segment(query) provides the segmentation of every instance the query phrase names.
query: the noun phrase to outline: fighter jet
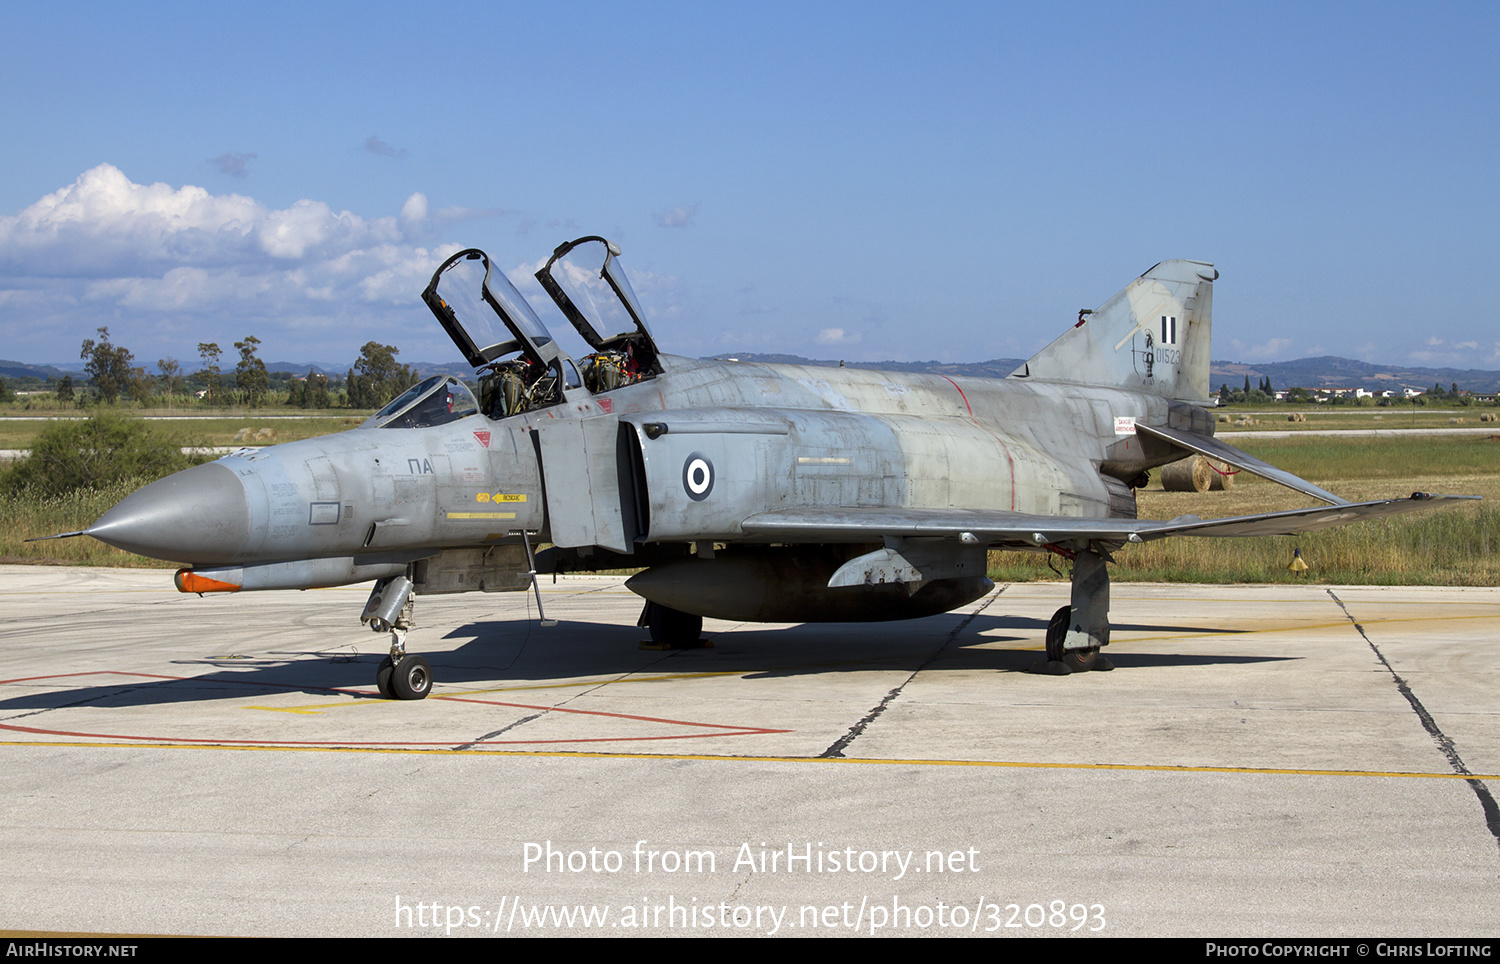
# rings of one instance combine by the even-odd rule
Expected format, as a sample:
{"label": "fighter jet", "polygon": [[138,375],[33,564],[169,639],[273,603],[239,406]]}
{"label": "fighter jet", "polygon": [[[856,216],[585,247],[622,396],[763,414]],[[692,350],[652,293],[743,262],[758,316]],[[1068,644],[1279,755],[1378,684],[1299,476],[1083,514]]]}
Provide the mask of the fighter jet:
{"label": "fighter jet", "polygon": [[[1169,537],[1286,535],[1450,503],[1459,497],[1426,495],[1354,504],[1215,439],[1208,390],[1214,265],[1179,259],[1154,265],[1003,380],[693,359],[661,353],[612,243],[593,235],[561,245],[535,277],[590,349],[579,359],[565,353],[511,281],[477,248],[455,253],[438,268],[422,297],[476,372],[477,394],[451,375],[428,377],[351,432],[230,454],[141,488],[80,533],[132,552],[186,564],[174,577],[184,593],[316,588],[375,581],[361,620],[392,639],[375,681],[388,698],[423,699],[434,685],[430,662],[405,648],[417,595],[536,590],[537,573],[636,568],[626,585],[646,600],[641,623],[662,646],[697,642],[704,618],[784,622],[900,620],[951,611],[989,593],[988,549],[1049,552],[1071,563],[1071,601],[1048,622],[1043,670],[1058,674],[1111,668],[1101,649],[1110,643],[1108,563],[1124,546]],[[1220,519],[1139,520],[1135,495],[1152,469],[1195,453],[1280,483],[1325,503],[1319,507]]]}

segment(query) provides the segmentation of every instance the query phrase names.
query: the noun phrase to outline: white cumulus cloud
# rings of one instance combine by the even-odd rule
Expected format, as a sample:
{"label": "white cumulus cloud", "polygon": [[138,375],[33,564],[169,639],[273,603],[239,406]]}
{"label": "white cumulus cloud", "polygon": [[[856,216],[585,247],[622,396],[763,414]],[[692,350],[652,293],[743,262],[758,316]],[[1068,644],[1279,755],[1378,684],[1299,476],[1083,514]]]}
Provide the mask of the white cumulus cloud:
{"label": "white cumulus cloud", "polygon": [[698,210],[699,205],[696,203],[689,206],[681,205],[675,206],[654,216],[660,227],[669,228],[686,227],[692,224]]}
{"label": "white cumulus cloud", "polygon": [[815,338],[815,342],[820,345],[848,345],[858,343],[863,337],[858,333],[850,333],[840,327],[821,329]]}
{"label": "white cumulus cloud", "polygon": [[[116,167],[103,163],[13,216],[0,216],[0,291],[32,293],[25,299],[7,299],[9,309],[0,321],[0,337],[21,336],[34,345],[39,337],[30,330],[42,322],[26,306],[40,302],[62,345],[104,323],[121,339],[134,320],[150,334],[191,321],[222,341],[219,326],[242,338],[246,318],[255,320],[268,358],[287,353],[304,354],[310,347],[291,334],[279,339],[274,329],[343,328],[354,347],[396,323],[396,308],[410,326],[418,295],[441,259],[460,246],[435,242],[445,217],[431,218],[425,194],[408,196],[398,216],[367,218],[308,198],[276,210],[240,194],[212,194],[200,186],[135,183]],[[67,358],[66,347],[44,357]],[[355,317],[367,333],[348,326]]]}

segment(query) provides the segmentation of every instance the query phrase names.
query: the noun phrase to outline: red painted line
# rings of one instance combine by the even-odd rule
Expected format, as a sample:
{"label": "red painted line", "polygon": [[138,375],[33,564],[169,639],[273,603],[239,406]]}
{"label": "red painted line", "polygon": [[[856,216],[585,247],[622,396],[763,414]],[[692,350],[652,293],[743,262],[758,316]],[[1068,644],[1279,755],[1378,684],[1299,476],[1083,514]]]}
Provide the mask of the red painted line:
{"label": "red painted line", "polygon": [[967,399],[966,395],[958,384],[950,376],[942,375],[942,377],[949,381],[959,393],[965,404],[971,418],[973,417],[972,407]]}
{"label": "red painted line", "polygon": [[[760,735],[793,732],[792,730],[696,722],[609,712],[462,697],[432,695],[429,699],[447,702],[460,702],[537,711],[567,713],[716,731],[650,736],[588,737],[538,740],[462,741],[478,745],[507,745],[624,742],[702,738],[716,736]],[[0,723],[0,730],[32,734],[81,738],[203,745],[246,746],[330,746],[451,747],[457,745],[454,741],[363,741],[323,740],[319,741],[226,739],[130,735],[59,730]],[[360,696],[375,696],[371,690],[330,687],[313,687],[243,680],[213,679],[120,671],[99,670],[2,680],[0,684],[74,678],[84,676],[105,675],[171,682],[220,683],[263,688],[288,689]]]}
{"label": "red painted line", "polygon": [[[96,739],[202,745],[288,747],[314,746],[397,747],[452,747],[458,745],[509,745],[629,742],[659,740],[674,740],[725,736],[756,735],[795,732],[791,730],[744,728],[726,733],[703,733],[626,737],[598,737],[565,739],[494,741],[355,741],[333,740],[310,741],[226,739],[146,736],[59,730],[0,724],[0,729],[31,734]],[[710,725],[684,723],[680,725]]]}
{"label": "red painted line", "polygon": [[[612,717],[637,721],[664,723],[675,725],[688,725],[737,730],[755,730],[759,728],[705,723],[689,723],[685,721],[625,714],[560,707],[552,707],[513,703],[467,697],[455,697],[433,696],[432,698],[450,702],[466,702],[525,709],[544,710],[549,712],[572,713],[595,716]],[[786,731],[763,730],[763,732],[790,732]]]}

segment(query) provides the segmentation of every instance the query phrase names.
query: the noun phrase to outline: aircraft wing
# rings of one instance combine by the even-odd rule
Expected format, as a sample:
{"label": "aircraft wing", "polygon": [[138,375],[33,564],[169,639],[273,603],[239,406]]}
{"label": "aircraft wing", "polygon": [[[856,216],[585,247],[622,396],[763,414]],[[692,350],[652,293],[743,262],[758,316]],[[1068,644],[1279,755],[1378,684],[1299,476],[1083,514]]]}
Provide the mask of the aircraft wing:
{"label": "aircraft wing", "polygon": [[1028,515],[1001,511],[916,509],[803,508],[760,513],[743,520],[742,529],[749,535],[796,542],[846,542],[883,537],[954,538],[996,546],[1028,548],[1073,542],[1140,543],[1172,536],[1210,536],[1239,537],[1296,534],[1359,520],[1379,518],[1480,497],[1415,494],[1406,498],[1334,505],[1206,520],[1190,515],[1168,521]]}

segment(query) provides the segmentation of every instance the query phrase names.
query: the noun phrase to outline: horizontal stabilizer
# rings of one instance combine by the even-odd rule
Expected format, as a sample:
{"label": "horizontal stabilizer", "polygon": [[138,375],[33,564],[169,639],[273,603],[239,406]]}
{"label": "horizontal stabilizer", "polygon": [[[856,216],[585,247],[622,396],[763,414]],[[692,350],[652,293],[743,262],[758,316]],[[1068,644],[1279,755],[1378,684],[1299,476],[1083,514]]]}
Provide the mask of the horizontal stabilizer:
{"label": "horizontal stabilizer", "polygon": [[1311,483],[1250,455],[1211,436],[1200,435],[1160,426],[1156,427],[1136,423],[1136,433],[1152,435],[1170,442],[1181,448],[1215,459],[1333,505],[1348,505],[1348,501]]}

